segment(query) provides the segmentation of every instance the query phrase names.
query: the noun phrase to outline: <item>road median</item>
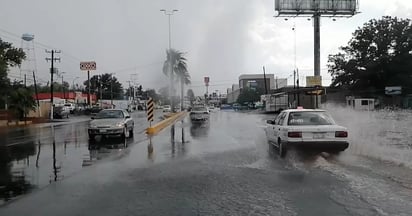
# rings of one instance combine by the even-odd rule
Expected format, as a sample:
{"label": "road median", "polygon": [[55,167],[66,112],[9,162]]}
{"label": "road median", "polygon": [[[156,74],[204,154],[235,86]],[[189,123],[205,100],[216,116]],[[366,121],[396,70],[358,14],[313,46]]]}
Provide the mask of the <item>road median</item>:
{"label": "road median", "polygon": [[159,132],[163,129],[173,124],[178,120],[185,116],[188,113],[186,112],[178,112],[180,113],[176,113],[169,116],[165,119],[160,122],[157,123],[146,129],[146,133],[149,135],[153,135]]}

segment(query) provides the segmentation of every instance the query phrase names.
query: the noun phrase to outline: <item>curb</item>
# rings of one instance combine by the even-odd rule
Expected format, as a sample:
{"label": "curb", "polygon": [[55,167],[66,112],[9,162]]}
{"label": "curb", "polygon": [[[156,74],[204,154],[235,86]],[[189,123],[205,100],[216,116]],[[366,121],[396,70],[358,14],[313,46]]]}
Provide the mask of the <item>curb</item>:
{"label": "curb", "polygon": [[182,112],[181,112],[174,114],[158,123],[157,123],[151,127],[150,127],[146,129],[146,133],[149,135],[153,135],[161,131],[161,130],[174,123],[174,122],[187,114],[188,113],[184,111]]}

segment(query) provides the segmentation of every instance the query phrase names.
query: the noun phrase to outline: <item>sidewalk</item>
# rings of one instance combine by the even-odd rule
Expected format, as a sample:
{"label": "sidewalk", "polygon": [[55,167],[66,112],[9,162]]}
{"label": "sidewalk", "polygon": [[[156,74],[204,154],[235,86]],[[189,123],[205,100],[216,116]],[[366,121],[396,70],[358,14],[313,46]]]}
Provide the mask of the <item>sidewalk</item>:
{"label": "sidewalk", "polygon": [[39,128],[46,127],[62,125],[78,123],[90,121],[91,120],[90,116],[71,116],[70,118],[66,119],[55,119],[50,122],[44,123],[35,124],[29,125],[28,126]]}

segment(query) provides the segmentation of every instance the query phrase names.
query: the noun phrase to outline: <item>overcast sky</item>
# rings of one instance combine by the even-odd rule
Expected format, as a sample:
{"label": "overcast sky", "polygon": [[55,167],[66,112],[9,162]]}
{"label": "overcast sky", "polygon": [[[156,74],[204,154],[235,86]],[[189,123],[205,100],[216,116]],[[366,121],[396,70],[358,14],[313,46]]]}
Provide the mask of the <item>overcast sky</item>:
{"label": "overcast sky", "polygon": [[[50,65],[44,59],[49,56],[44,52],[45,48],[53,48],[61,50],[61,63],[56,63],[56,67],[65,72],[66,79],[71,83],[75,77],[80,77],[76,82],[87,79],[86,73],[79,70],[79,61],[96,60],[98,69],[92,74],[114,73],[126,88],[130,80],[140,83],[145,88],[159,89],[167,84],[167,77],[162,74],[162,64],[166,57],[165,51],[168,46],[168,26],[167,17],[159,9],[179,9],[172,17],[172,47],[186,53],[192,81],[191,87],[199,95],[204,93],[203,76],[210,76],[210,91],[219,90],[222,94],[234,83],[238,83],[239,74],[262,73],[262,66],[266,65],[266,71],[280,78],[289,78],[289,85],[293,82],[291,77],[294,65],[294,34],[291,28],[296,24],[297,36],[297,66],[300,70],[301,80],[307,75],[313,75],[313,33],[312,22],[304,18],[290,19],[286,21],[282,18],[274,18],[274,0],[112,0],[2,0],[0,11],[0,37],[4,40],[12,42],[17,47],[21,46],[20,34],[31,33],[35,35],[36,60],[39,80],[44,83],[49,80],[48,69]],[[339,46],[346,45],[354,30],[370,19],[388,15],[406,18],[412,16],[412,0],[360,0],[360,13],[352,18],[341,18],[334,21],[324,17],[321,22],[321,73],[324,85],[331,82],[326,70],[327,56],[338,51]],[[13,78],[20,74],[14,70],[10,73]]]}

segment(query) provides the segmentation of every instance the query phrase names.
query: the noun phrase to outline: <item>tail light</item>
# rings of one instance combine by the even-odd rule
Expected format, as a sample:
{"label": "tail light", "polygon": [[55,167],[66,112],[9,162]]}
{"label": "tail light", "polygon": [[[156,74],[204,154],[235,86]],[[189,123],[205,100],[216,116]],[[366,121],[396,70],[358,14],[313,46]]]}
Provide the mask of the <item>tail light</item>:
{"label": "tail light", "polygon": [[288,132],[288,137],[293,138],[301,138],[302,136],[302,132]]}
{"label": "tail light", "polygon": [[335,137],[345,138],[348,137],[348,132],[346,131],[336,131],[335,133]]}

